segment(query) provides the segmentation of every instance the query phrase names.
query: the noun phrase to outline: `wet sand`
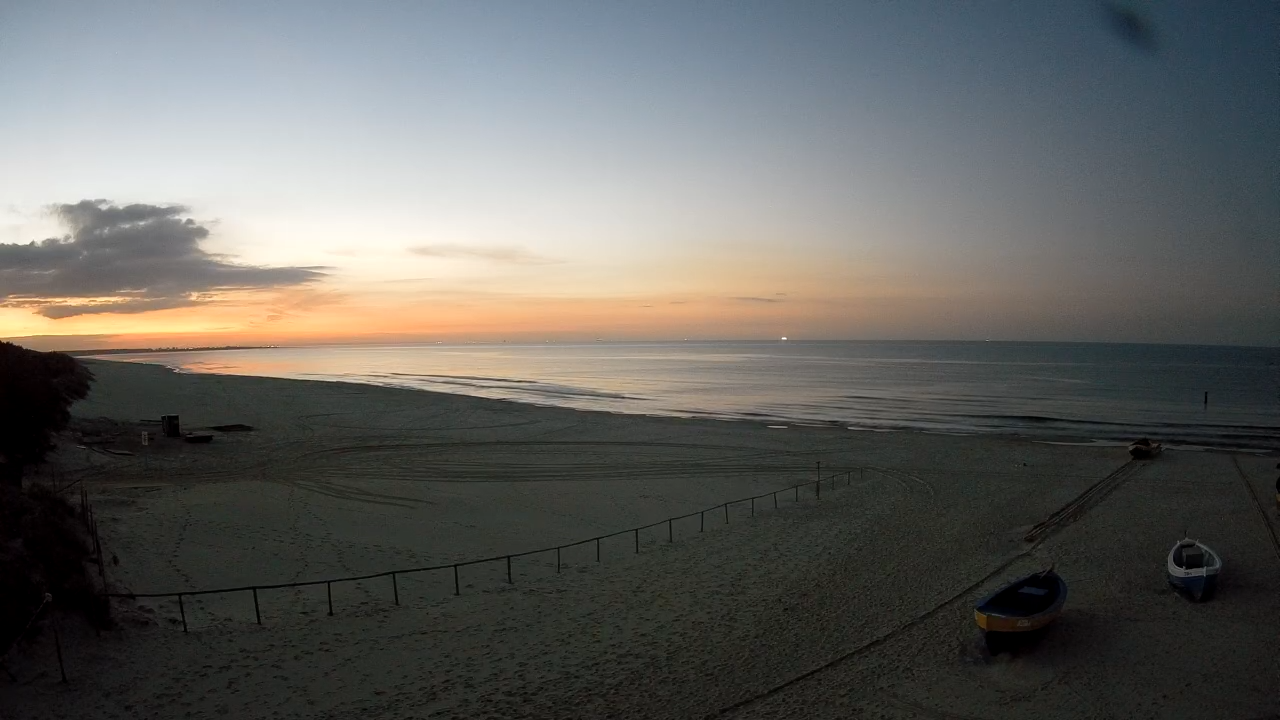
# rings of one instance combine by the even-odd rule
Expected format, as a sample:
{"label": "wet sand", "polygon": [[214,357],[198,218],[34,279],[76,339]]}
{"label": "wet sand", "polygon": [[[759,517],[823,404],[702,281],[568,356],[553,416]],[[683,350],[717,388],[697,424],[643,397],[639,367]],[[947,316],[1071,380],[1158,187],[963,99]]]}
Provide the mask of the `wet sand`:
{"label": "wet sand", "polygon": [[[119,601],[120,629],[96,637],[87,628],[67,627],[69,686],[60,686],[47,642],[10,661],[21,682],[0,687],[0,717],[527,718],[673,717],[812,718],[1263,717],[1280,713],[1280,555],[1271,540],[1274,457],[1174,451],[1138,464],[1097,505],[1035,546],[1022,541],[1027,530],[1129,460],[1123,449],[1050,445],[1023,440],[791,427],[599,414],[359,385],[171,373],[153,366],[95,362],[99,383],[75,414],[122,433],[117,445],[137,455],[108,455],[68,446],[59,454],[60,478],[84,475],[102,528],[112,589],[142,593],[312,580],[459,561],[564,544],[811,480],[847,472],[832,491],[732,507],[728,515],[684,520],[643,533],[638,555],[631,535],[605,541],[563,551],[558,574],[553,553],[516,559],[510,586],[503,563],[463,568],[456,598],[451,571],[397,577],[398,608],[388,578],[334,585],[332,618],[324,587],[260,591],[261,627],[249,593],[185,598],[190,634],[183,634],[175,600]],[[1015,656],[978,653],[971,605],[1003,581],[1052,564],[1071,586],[1065,613],[1037,646]],[[1185,530],[1224,555],[1225,568],[1217,598],[1197,606],[1170,592],[1163,577],[1164,555]],[[179,412],[186,429],[243,422],[252,432],[221,433],[207,446],[162,441],[142,449],[133,438],[141,420]]]}

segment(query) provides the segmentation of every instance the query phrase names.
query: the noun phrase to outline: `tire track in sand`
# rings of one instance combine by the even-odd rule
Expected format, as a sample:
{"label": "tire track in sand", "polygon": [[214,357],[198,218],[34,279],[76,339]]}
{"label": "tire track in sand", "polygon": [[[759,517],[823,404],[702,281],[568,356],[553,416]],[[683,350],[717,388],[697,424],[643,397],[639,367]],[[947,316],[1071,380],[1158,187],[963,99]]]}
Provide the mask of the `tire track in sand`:
{"label": "tire track in sand", "polygon": [[[790,687],[880,646],[904,632],[920,625],[961,599],[968,596],[1021,560],[1031,555],[1052,533],[1043,531],[1033,539],[1029,536],[1030,544],[972,583],[898,626],[856,646],[845,652],[806,671],[785,680],[764,691],[722,707],[705,717],[725,716],[778,694]],[[1057,511],[1036,528],[1066,514],[1059,522],[1049,526],[1056,529],[1064,523],[1075,519],[1102,500],[1122,480],[1129,475],[1137,464],[1131,459],[1084,492],[1070,503]]]}

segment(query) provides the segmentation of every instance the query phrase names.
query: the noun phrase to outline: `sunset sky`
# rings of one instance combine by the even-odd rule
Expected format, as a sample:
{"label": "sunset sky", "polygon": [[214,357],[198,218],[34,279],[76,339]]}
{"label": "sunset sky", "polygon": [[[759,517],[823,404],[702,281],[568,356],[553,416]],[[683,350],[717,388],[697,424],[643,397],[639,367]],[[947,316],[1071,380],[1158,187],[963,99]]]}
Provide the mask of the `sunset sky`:
{"label": "sunset sky", "polygon": [[0,337],[58,336],[25,341],[43,347],[430,340],[676,339],[984,339],[1279,344],[1280,328],[1280,6],[1273,2],[1133,2],[1137,26],[1098,2],[758,2],[2,3],[0,17]]}

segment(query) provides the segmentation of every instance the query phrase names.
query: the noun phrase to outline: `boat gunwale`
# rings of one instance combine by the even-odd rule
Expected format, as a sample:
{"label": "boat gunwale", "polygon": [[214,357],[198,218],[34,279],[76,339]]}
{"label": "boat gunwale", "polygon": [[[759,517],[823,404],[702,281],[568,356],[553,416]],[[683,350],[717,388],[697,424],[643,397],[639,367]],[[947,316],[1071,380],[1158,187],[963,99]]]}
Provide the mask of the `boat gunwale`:
{"label": "boat gunwale", "polygon": [[[1167,554],[1166,571],[1171,578],[1208,578],[1220,574],[1224,564],[1219,554],[1201,541],[1188,538],[1177,541]],[[1211,563],[1206,563],[1206,567],[1189,569],[1176,564],[1174,560],[1174,555],[1179,547],[1186,541],[1191,541],[1205,552]]]}
{"label": "boat gunwale", "polygon": [[[977,603],[974,607],[975,615],[979,625],[987,631],[982,620],[992,618],[1009,621],[1023,621],[1032,625],[1019,628],[1013,631],[1030,631],[1044,626],[1060,615],[1068,593],[1067,584],[1062,577],[1051,569],[1024,576],[1003,585]],[[1003,592],[1012,587],[1025,583],[1036,576],[1051,575],[1057,584],[1057,597],[1046,609],[1030,614],[1015,614],[985,609],[987,605]]]}

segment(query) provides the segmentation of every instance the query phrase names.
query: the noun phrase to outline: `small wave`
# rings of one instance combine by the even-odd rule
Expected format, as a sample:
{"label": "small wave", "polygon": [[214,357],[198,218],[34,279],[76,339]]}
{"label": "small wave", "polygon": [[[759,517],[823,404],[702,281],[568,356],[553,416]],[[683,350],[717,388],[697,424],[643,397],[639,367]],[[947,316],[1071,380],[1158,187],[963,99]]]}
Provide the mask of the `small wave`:
{"label": "small wave", "polygon": [[405,373],[395,372],[382,373],[387,376],[419,378],[447,380],[468,380],[482,382],[488,382],[506,384],[537,384],[537,381],[523,379],[495,377],[460,375],[428,374]]}

